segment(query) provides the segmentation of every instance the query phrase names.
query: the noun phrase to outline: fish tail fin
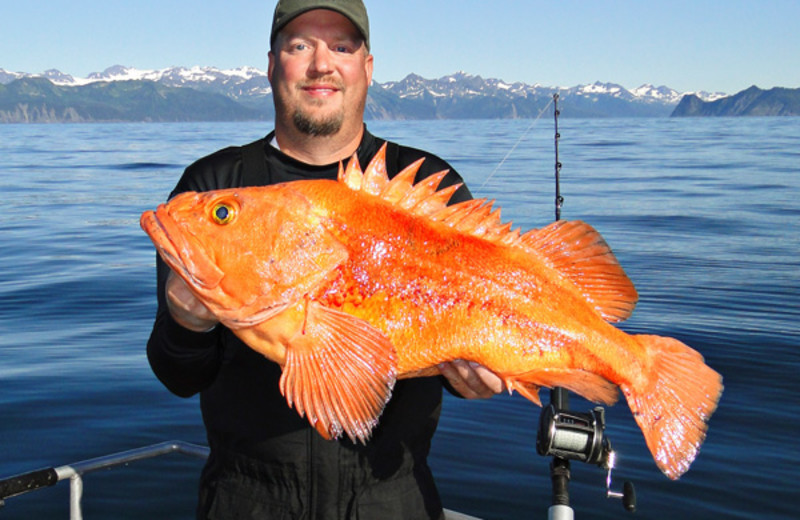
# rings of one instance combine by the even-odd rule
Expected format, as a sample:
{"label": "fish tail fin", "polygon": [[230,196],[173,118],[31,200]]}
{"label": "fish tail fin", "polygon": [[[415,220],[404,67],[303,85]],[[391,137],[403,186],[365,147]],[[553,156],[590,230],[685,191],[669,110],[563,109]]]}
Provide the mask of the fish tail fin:
{"label": "fish tail fin", "polygon": [[689,468],[705,438],[708,420],[715,410],[723,389],[722,376],[707,366],[699,353],[676,339],[650,335],[635,335],[635,339],[648,350],[652,364],[641,385],[622,386],[630,408],[644,435],[647,444],[660,470],[671,479],[677,479]]}
{"label": "fish tail fin", "polygon": [[396,378],[396,356],[393,345],[383,333],[366,322],[350,315],[310,302],[302,333],[292,339],[286,350],[286,361],[280,381],[280,389],[290,406],[294,407],[301,416],[305,416],[325,439],[338,438],[343,432],[354,442],[358,441],[365,443],[391,395]]}

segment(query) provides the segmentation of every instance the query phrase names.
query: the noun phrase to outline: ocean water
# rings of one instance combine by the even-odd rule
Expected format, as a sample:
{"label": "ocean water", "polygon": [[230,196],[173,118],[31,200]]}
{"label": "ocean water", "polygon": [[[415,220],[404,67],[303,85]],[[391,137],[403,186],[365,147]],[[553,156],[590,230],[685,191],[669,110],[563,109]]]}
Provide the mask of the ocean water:
{"label": "ocean water", "polygon": [[[724,377],[726,390],[710,426],[707,440],[689,472],[674,483],[657,470],[624,401],[606,410],[606,434],[619,454],[614,487],[629,479],[637,486],[638,512],[630,518],[663,519],[750,518],[797,518],[796,484],[800,475],[800,399],[797,388],[800,354],[800,118],[560,120],[563,219],[584,219],[604,234],[639,291],[640,301],[632,318],[620,326],[628,332],[675,336],[698,350]],[[152,375],[144,353],[155,309],[154,249],[138,225],[139,214],[163,201],[188,163],[223,146],[248,142],[269,131],[266,124],[188,124],[0,125],[0,402],[0,478],[43,467],[57,466],[171,439],[205,443],[197,398],[181,399],[170,395]],[[447,397],[431,460],[446,507],[487,519],[546,518],[551,492],[549,460],[535,454],[539,408],[515,394],[478,402]],[[497,199],[505,217],[525,229],[545,225],[554,219],[554,127],[551,116],[539,120],[375,122],[368,125],[375,134],[432,151],[449,160],[467,181],[475,196]],[[200,461],[171,455],[85,476],[83,507],[85,518],[192,519]],[[628,517],[618,500],[605,499],[605,471],[574,461],[570,489],[576,519]],[[7,500],[0,513],[3,519],[68,518],[68,483],[63,484]],[[593,405],[573,395],[572,409],[587,412]]]}

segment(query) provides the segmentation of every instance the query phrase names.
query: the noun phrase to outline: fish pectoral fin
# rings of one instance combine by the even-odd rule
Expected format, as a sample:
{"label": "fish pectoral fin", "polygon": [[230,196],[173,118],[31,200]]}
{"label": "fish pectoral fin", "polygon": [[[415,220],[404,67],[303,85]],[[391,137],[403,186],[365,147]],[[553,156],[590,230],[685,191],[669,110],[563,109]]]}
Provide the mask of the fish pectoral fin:
{"label": "fish pectoral fin", "polygon": [[594,373],[579,369],[553,369],[539,369],[515,375],[508,378],[506,383],[509,390],[516,390],[522,395],[533,402],[541,406],[538,394],[539,387],[561,387],[576,393],[593,402],[613,405],[618,399],[618,387],[606,379]]}
{"label": "fish pectoral fin", "polygon": [[309,302],[303,328],[290,341],[286,351],[286,360],[280,382],[280,389],[290,406],[294,407],[301,416],[306,416],[311,424],[327,439],[338,438],[344,431],[353,442],[365,443],[391,395],[396,378],[396,355],[393,345],[383,333],[365,321],[342,312],[327,308],[316,302]]}
{"label": "fish pectoral fin", "polygon": [[630,316],[638,300],[637,291],[602,236],[588,224],[580,221],[556,221],[541,229],[525,233],[520,239],[521,246],[536,250],[546,258],[554,268],[569,279],[594,306],[604,319],[610,322],[622,322]]}

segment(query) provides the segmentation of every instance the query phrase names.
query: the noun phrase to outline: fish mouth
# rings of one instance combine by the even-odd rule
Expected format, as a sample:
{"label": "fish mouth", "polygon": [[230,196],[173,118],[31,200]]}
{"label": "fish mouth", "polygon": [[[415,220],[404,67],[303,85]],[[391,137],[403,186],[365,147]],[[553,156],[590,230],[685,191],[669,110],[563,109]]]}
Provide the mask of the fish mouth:
{"label": "fish mouth", "polygon": [[140,225],[152,240],[160,256],[171,269],[179,275],[189,284],[198,290],[207,291],[212,290],[219,286],[224,274],[206,253],[198,240],[183,230],[171,216],[165,204],[161,204],[155,211],[145,211],[140,218]]}

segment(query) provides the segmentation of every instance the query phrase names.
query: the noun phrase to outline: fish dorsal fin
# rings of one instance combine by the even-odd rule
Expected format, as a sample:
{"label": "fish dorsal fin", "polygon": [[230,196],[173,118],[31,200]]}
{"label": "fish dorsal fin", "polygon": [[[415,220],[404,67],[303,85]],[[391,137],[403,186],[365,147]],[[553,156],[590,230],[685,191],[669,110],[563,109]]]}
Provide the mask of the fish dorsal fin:
{"label": "fish dorsal fin", "polygon": [[357,156],[353,155],[345,167],[341,162],[339,166],[338,180],[354,191],[360,191],[375,195],[393,205],[406,210],[415,215],[423,216],[435,221],[442,222],[462,232],[492,240],[507,245],[515,245],[519,240],[519,231],[510,231],[511,223],[502,224],[499,209],[493,210],[493,201],[488,202],[484,199],[471,200],[449,206],[448,202],[452,196],[463,184],[455,184],[441,189],[437,189],[450,170],[445,170],[432,174],[415,184],[414,180],[425,158],[418,159],[389,180],[385,161],[387,144],[385,142],[370,162],[365,171],[361,170]]}
{"label": "fish dorsal fin", "polygon": [[501,213],[499,208],[493,208],[494,202],[483,199],[473,199],[442,208],[430,217],[434,220],[442,222],[462,232],[486,239],[507,246],[517,245],[520,236],[518,230],[511,231],[512,222],[503,223],[501,219]]}
{"label": "fish dorsal fin", "polygon": [[[450,170],[443,170],[423,179],[411,187],[399,201],[399,206],[410,211],[415,214],[417,214],[416,208],[425,206],[424,202],[430,197],[435,201],[439,199],[434,197],[437,192],[437,188],[441,181]],[[444,207],[446,204],[446,200],[441,206]]]}
{"label": "fish dorsal fin", "polygon": [[405,194],[409,190],[413,187],[414,179],[425,159],[420,159],[405,168],[389,181],[379,196],[383,199],[393,204],[397,203]]}
{"label": "fish dorsal fin", "polygon": [[482,238],[504,246],[521,248],[543,256],[546,262],[573,283],[607,321],[616,322],[628,319],[638,299],[637,292],[603,238],[589,225],[579,221],[558,221],[540,230],[532,230],[521,235],[519,230],[511,230],[511,223],[502,223],[499,209],[493,209],[494,201],[475,199],[448,206],[447,202],[460,184],[437,190],[448,171],[438,172],[414,184],[415,177],[422,163],[422,158],[408,167],[389,180],[385,164],[386,142],[362,173],[355,155],[344,168],[340,165],[339,180],[354,190],[370,193],[412,213],[449,226],[463,233]]}
{"label": "fish dorsal fin", "polygon": [[638,299],[638,295],[632,283],[623,270],[610,248],[600,234],[589,225],[581,221],[557,221],[539,230],[529,231],[521,236],[519,242],[521,246],[537,251],[557,270],[575,284],[582,293],[595,307],[605,320],[612,322],[619,322],[628,318],[632,312]]}
{"label": "fish dorsal fin", "polygon": [[338,178],[339,182],[345,183],[348,187],[355,191],[360,191],[364,175],[361,170],[357,155],[353,155],[345,168],[341,162],[339,163]]}
{"label": "fish dorsal fin", "polygon": [[386,155],[386,142],[370,161],[364,172],[361,186],[361,190],[369,193],[373,195],[379,195],[389,182],[385,159]]}
{"label": "fish dorsal fin", "polygon": [[429,216],[446,207],[451,196],[461,185],[457,185],[438,190],[439,185],[450,170],[441,171],[427,177],[415,185],[414,180],[424,160],[424,157],[407,166],[394,177],[389,179],[386,164],[386,155],[387,143],[384,143],[362,173],[357,156],[353,155],[346,166],[339,164],[338,180],[353,190],[365,192],[378,197],[415,215]]}

